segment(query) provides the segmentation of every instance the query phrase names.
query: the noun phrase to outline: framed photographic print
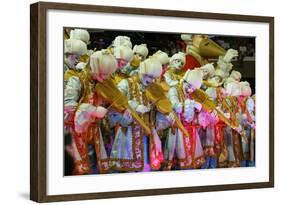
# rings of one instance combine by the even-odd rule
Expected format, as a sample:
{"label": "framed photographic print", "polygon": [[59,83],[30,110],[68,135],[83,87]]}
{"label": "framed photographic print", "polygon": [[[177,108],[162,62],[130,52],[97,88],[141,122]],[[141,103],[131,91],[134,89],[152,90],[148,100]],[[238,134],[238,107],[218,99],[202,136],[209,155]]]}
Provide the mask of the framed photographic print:
{"label": "framed photographic print", "polygon": [[30,63],[30,93],[31,144],[30,157],[30,199],[39,202],[44,202],[187,193],[273,187],[274,181],[274,17],[179,11],[40,2],[30,5]]}

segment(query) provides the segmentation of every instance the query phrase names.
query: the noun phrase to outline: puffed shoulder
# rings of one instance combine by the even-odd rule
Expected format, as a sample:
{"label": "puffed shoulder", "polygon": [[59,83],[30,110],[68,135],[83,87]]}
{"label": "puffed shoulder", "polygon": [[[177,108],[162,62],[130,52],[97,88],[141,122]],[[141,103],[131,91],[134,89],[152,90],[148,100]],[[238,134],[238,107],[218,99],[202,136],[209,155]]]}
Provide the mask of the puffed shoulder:
{"label": "puffed shoulder", "polygon": [[118,87],[119,90],[125,94],[127,94],[128,90],[129,90],[129,86],[128,81],[127,79],[124,79],[120,81],[117,87]]}
{"label": "puffed shoulder", "polygon": [[81,88],[81,84],[80,80],[77,76],[73,76],[69,78],[67,83],[67,87],[80,88]]}

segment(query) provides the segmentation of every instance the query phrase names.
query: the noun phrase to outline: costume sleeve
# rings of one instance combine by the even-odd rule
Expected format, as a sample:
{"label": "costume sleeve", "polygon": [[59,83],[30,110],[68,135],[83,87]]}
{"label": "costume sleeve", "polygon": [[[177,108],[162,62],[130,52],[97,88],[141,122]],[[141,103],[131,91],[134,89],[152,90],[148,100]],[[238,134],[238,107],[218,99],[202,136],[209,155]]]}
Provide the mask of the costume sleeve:
{"label": "costume sleeve", "polygon": [[69,78],[69,79],[66,83],[65,89],[64,92],[64,120],[72,122],[73,121],[75,112],[78,104],[79,98],[81,91],[81,86],[79,78],[75,76],[73,76]]}
{"label": "costume sleeve", "polygon": [[67,107],[69,106],[76,107],[78,103],[80,94],[81,94],[81,84],[79,78],[75,76],[71,76],[67,82],[65,89],[64,96],[64,106]]}
{"label": "costume sleeve", "polygon": [[124,80],[121,80],[119,84],[117,86],[120,91],[128,97],[129,93],[129,88],[128,81],[126,79],[122,79]]}
{"label": "costume sleeve", "polygon": [[171,87],[168,92],[168,97],[172,105],[172,106],[174,110],[179,103],[178,93],[176,88],[175,87]]}
{"label": "costume sleeve", "polygon": [[251,118],[252,118],[253,121],[255,121],[255,117],[254,113],[255,105],[254,100],[252,98],[248,98],[246,102],[246,107],[249,113]]}
{"label": "costume sleeve", "polygon": [[195,110],[195,102],[192,100],[187,98],[185,101],[184,108],[184,113],[183,115],[186,122],[192,122],[193,118],[194,120]]}
{"label": "costume sleeve", "polygon": [[168,85],[170,86],[174,86],[178,84],[178,81],[177,80],[173,80],[171,77],[171,74],[168,70],[164,75],[165,80]]}
{"label": "costume sleeve", "polygon": [[167,116],[159,112],[157,112],[156,115],[156,129],[159,130],[163,130],[171,126],[172,125],[171,121],[167,118]]}
{"label": "costume sleeve", "polygon": [[75,113],[74,124],[75,122],[75,131],[79,133],[81,133],[86,132],[93,119],[93,115],[97,109],[98,108],[90,104],[86,103],[82,103],[78,108],[76,112]]}
{"label": "costume sleeve", "polygon": [[132,122],[132,118],[130,116],[123,114],[120,113],[113,110],[110,110],[108,113],[108,117],[110,124],[111,127],[114,127],[117,123],[121,125],[123,127],[128,127]]}

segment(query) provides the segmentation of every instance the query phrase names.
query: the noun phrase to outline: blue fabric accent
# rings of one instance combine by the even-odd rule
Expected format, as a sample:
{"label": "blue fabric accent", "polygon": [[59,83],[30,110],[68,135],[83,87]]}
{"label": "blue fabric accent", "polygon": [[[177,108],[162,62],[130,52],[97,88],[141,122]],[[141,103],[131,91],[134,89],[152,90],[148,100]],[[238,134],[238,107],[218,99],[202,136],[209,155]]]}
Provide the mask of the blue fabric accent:
{"label": "blue fabric accent", "polygon": [[244,160],[240,162],[240,166],[243,167],[254,167],[255,165],[255,161],[248,160]]}
{"label": "blue fabric accent", "polygon": [[149,164],[149,142],[148,137],[144,136],[143,139],[143,143],[144,147],[143,152],[144,150],[144,164]]}
{"label": "blue fabric accent", "polygon": [[217,168],[217,158],[215,157],[206,156],[205,159],[206,160],[205,163],[201,166],[201,170],[202,169]]}

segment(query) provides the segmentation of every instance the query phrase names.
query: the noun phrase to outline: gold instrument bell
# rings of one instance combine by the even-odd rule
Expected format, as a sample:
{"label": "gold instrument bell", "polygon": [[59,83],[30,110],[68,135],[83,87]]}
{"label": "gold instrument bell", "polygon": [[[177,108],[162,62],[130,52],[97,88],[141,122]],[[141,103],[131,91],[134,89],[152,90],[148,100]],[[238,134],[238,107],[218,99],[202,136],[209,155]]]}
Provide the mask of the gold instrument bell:
{"label": "gold instrument bell", "polygon": [[158,111],[164,114],[168,114],[172,113],[175,120],[177,126],[186,137],[190,137],[188,133],[174,111],[173,110],[171,102],[168,100],[163,89],[162,89],[161,85],[160,85],[156,83],[152,83],[146,88],[145,93],[146,97],[155,105]]}
{"label": "gold instrument bell", "polygon": [[151,135],[151,130],[139,116],[136,111],[135,111],[129,106],[127,97],[119,90],[118,89],[114,83],[112,78],[108,78],[110,79],[105,80],[102,82],[97,83],[95,88],[95,92],[105,100],[112,104],[108,107],[112,107],[114,108],[119,112],[123,112],[127,108],[130,112],[134,120],[143,128],[146,133],[146,134]]}
{"label": "gold instrument bell", "polygon": [[202,39],[202,40],[199,45],[199,51],[201,56],[205,58],[219,58],[217,57],[225,55],[226,51],[219,45],[212,40],[207,38],[208,39]]}

